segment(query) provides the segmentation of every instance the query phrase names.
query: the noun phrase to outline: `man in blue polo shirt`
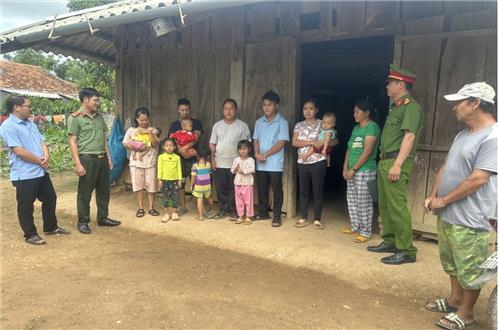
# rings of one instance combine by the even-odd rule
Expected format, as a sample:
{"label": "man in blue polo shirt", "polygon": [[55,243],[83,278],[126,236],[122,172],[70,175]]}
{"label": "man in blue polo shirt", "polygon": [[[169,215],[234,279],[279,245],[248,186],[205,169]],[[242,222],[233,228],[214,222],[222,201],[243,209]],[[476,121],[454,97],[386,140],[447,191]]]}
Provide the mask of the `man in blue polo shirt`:
{"label": "man in blue polo shirt", "polygon": [[270,182],[273,190],[273,219],[272,226],[277,227],[281,226],[281,211],[283,200],[282,178],[284,159],[284,145],[289,139],[289,130],[288,121],[278,113],[280,98],[276,92],[269,89],[262,98],[264,115],[256,121],[253,138],[254,142],[255,158],[257,162],[256,178],[257,178],[259,202],[259,213],[255,218],[256,220],[263,219],[269,219],[268,209],[268,187]]}
{"label": "man in blue polo shirt", "polygon": [[38,234],[33,219],[34,201],[38,198],[42,203],[43,232],[47,235],[70,234],[66,229],[58,227],[55,211],[57,197],[48,173],[49,161],[49,154],[43,138],[34,123],[30,119],[31,115],[31,101],[26,97],[12,95],[6,101],[9,117],[0,128],[0,134],[5,144],[8,148],[10,172],[10,180],[16,189],[17,209],[19,221],[27,243],[38,245],[47,244]]}

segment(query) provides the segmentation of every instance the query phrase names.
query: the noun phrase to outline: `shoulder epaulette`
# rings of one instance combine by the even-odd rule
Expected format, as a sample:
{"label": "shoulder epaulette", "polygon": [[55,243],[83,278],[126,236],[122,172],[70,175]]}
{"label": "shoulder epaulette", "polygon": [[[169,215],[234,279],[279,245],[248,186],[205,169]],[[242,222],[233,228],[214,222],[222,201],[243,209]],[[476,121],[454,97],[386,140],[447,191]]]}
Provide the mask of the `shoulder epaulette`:
{"label": "shoulder epaulette", "polygon": [[81,115],[83,113],[79,111],[76,111],[72,113],[71,116],[73,117],[77,117]]}
{"label": "shoulder epaulette", "polygon": [[409,105],[407,104],[411,103],[411,99],[408,97],[407,96],[404,100],[404,105]]}

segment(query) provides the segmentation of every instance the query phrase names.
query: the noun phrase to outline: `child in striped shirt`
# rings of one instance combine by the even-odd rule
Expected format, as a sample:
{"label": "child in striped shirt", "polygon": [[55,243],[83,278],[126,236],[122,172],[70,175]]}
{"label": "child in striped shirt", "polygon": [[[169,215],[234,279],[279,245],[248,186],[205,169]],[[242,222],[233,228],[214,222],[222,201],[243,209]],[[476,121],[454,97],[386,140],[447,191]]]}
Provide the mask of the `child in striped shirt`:
{"label": "child in striped shirt", "polygon": [[211,164],[208,160],[208,155],[206,151],[199,149],[197,156],[197,162],[192,166],[191,175],[191,185],[192,195],[197,198],[197,204],[198,220],[204,220],[204,202],[205,198],[208,202],[210,207],[210,212],[207,213],[206,217],[211,219],[214,215],[213,200],[211,196],[212,189],[211,186],[211,177],[212,169]]}

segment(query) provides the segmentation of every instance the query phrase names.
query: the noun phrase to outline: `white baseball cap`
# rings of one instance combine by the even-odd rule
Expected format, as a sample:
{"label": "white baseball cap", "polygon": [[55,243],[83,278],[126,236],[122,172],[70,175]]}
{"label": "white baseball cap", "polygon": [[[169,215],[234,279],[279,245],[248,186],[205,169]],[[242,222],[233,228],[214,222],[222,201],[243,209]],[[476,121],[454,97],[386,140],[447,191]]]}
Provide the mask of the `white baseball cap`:
{"label": "white baseball cap", "polygon": [[466,99],[470,97],[480,98],[482,100],[494,104],[495,90],[488,84],[484,82],[476,82],[474,83],[468,84],[462,87],[457,93],[453,94],[444,95],[444,98],[449,101],[456,101]]}

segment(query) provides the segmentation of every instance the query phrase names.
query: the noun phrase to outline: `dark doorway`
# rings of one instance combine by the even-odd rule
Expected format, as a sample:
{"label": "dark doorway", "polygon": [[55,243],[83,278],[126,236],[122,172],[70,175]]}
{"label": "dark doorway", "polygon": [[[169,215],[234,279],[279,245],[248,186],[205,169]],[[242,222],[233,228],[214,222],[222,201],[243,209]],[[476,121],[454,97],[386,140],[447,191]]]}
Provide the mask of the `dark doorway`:
{"label": "dark doorway", "polygon": [[[393,36],[384,36],[380,37],[360,38],[302,45],[301,62],[301,105],[307,98],[314,98],[318,101],[319,109],[318,119],[326,112],[335,112],[337,119],[336,127],[340,144],[333,149],[331,156],[331,165],[327,173],[325,189],[325,199],[330,200],[345,199],[346,184],[342,176],[342,167],[349,137],[355,124],[353,117],[353,109],[356,101],[362,99],[369,99],[375,104],[380,116],[378,123],[382,129],[388,110],[388,100],[385,87],[388,68],[393,59]],[[299,115],[299,120],[303,120],[303,116]]]}

